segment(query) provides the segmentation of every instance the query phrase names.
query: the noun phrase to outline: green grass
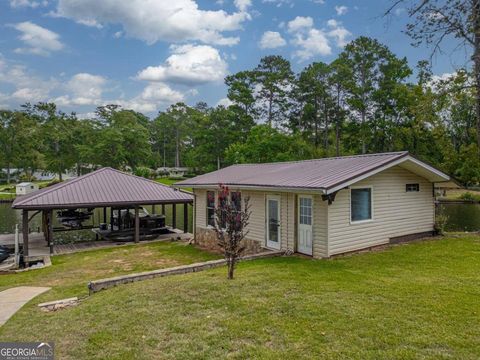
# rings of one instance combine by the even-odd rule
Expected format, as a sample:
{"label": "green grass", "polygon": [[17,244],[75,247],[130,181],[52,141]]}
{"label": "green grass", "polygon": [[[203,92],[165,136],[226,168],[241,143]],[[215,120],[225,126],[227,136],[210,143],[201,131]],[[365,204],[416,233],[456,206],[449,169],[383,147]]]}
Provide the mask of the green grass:
{"label": "green grass", "polygon": [[[178,182],[182,181],[182,179],[161,178],[160,178],[159,178],[154,181],[156,181],[163,184],[170,186]],[[192,189],[190,188],[181,188],[186,191],[190,191],[191,193]]]}
{"label": "green grass", "polygon": [[446,195],[447,196],[441,197],[441,199],[452,200],[463,200],[466,195],[464,194],[471,194],[467,196],[472,197],[473,197],[473,200],[480,201],[480,191],[463,189],[450,189],[452,190],[447,190]]}
{"label": "green grass", "polygon": [[52,266],[41,269],[6,275],[0,275],[0,290],[15,286],[25,285],[48,286],[53,288],[46,295],[50,300],[73,296],[82,296],[88,294],[87,285],[88,281],[103,278],[124,274],[170,267],[218,258],[218,255],[214,255],[196,248],[183,242],[171,241],[162,242],[142,243],[138,245],[129,245],[105,249],[85,251],[71,254],[55,256],[52,257]]}
{"label": "green grass", "polygon": [[0,193],[0,200],[14,200],[16,196],[15,193],[9,193],[11,192],[6,193],[6,192],[4,193]]}
{"label": "green grass", "polygon": [[150,280],[121,286],[95,294],[76,307],[48,314],[39,311],[35,304],[48,298],[48,292],[31,302],[0,329],[1,341],[56,341],[57,358],[162,359],[260,358],[275,359],[305,358],[340,359],[479,359],[480,352],[480,237],[471,235],[454,235],[445,238],[392,247],[388,250],[354,255],[330,260],[313,260],[302,257],[276,258],[240,263],[233,281],[227,281],[225,267],[203,272]]}

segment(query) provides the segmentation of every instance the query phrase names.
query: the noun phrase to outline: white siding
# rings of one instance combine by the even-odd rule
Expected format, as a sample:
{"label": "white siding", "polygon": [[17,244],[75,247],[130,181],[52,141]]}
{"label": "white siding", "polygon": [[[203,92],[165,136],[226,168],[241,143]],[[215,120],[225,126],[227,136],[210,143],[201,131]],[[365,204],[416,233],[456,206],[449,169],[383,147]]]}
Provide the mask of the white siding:
{"label": "white siding", "polygon": [[264,247],[265,243],[265,195],[263,192],[253,191],[241,191],[243,200],[247,195],[250,199],[249,201],[251,214],[248,227],[249,233],[247,237],[252,240],[259,241]]}
{"label": "white siding", "polygon": [[206,211],[206,190],[202,190],[196,189],[194,190],[195,198],[195,226],[199,228],[206,228],[207,226]]}
{"label": "white siding", "polygon": [[[395,166],[380,173],[354,184],[354,186],[372,186],[373,208],[373,220],[369,222],[353,224],[350,223],[350,189],[345,189],[338,192],[334,202],[328,208],[328,238],[329,256],[332,255],[388,243],[391,237],[401,236],[423,232],[432,231],[434,227],[434,200],[432,194],[432,184],[426,180],[400,167]],[[406,183],[420,183],[420,192],[405,192]]]}
{"label": "white siding", "polygon": [[[264,246],[266,237],[266,224],[265,215],[266,195],[280,195],[281,248],[284,250],[288,249],[293,250],[295,246],[295,194],[291,193],[279,193],[232,189],[232,191],[241,191],[243,200],[249,195],[249,199],[251,215],[248,228],[249,231],[248,238],[259,242]],[[200,189],[195,190],[196,197],[195,206],[195,223],[197,228],[207,228],[206,209],[206,190]]]}
{"label": "white siding", "polygon": [[328,233],[328,226],[327,222],[328,218],[328,201],[323,201],[321,195],[315,195],[313,199],[313,242],[313,257],[317,258],[328,257],[328,247],[327,243]]}

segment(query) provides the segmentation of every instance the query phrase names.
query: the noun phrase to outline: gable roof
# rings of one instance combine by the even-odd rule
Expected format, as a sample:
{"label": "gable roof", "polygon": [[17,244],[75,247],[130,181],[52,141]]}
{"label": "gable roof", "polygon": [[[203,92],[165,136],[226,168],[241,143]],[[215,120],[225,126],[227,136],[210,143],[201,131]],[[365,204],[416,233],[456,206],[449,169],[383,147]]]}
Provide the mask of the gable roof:
{"label": "gable roof", "polygon": [[449,176],[427,164],[416,159],[407,152],[392,152],[386,153],[339,157],[300,161],[274,163],[235,165],[176,183],[175,186],[184,187],[207,187],[222,184],[233,186],[256,188],[272,188],[288,190],[314,190],[329,194],[349,185],[395,165],[399,165],[433,182],[449,181]]}
{"label": "gable roof", "polygon": [[87,174],[31,193],[27,195],[16,198],[12,207],[19,209],[60,209],[67,208],[117,206],[142,205],[168,203],[184,203],[193,201],[193,196],[189,193],[140,177],[129,174],[107,167]]}

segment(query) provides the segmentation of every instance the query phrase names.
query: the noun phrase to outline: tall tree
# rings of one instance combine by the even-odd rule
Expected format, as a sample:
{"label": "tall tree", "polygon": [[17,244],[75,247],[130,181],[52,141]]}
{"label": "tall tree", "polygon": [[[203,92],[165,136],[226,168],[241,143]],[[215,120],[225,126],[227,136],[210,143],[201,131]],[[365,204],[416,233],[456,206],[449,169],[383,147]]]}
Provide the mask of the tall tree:
{"label": "tall tree", "polygon": [[377,40],[362,36],[348,44],[339,57],[348,70],[346,86],[348,106],[354,121],[358,126],[362,154],[367,152],[368,139],[375,139],[371,137],[386,120],[387,112],[390,108],[389,103],[393,100],[386,97],[396,85],[405,79],[410,73],[405,59],[399,59],[384,45],[380,44]]}
{"label": "tall tree", "polygon": [[18,167],[21,158],[30,155],[33,150],[29,145],[35,142],[32,124],[28,120],[24,113],[16,111],[0,110],[0,161],[6,168],[6,180],[9,185],[11,178],[11,169],[13,165]]}
{"label": "tall tree", "polygon": [[442,46],[445,40],[449,39],[453,39],[457,42],[459,47],[463,47],[469,51],[473,65],[474,83],[476,104],[475,108],[476,114],[476,135],[477,147],[480,156],[480,0],[395,0],[391,7],[386,12],[387,15],[392,13],[399,5],[407,3],[409,8],[408,12],[413,21],[407,25],[406,32],[413,40],[413,45],[417,46],[424,43],[432,47],[432,55],[442,51]]}
{"label": "tall tree", "polygon": [[310,65],[303,70],[300,74],[297,82],[296,91],[298,101],[302,104],[303,109],[301,119],[301,126],[305,132],[310,133],[313,131],[313,144],[318,148],[321,143],[321,133],[323,133],[323,147],[327,153],[329,144],[328,140],[330,120],[334,104],[330,92],[329,80],[331,69],[326,63],[317,62]]}
{"label": "tall tree", "polygon": [[336,58],[330,65],[331,72],[329,79],[329,85],[331,89],[331,95],[333,99],[334,107],[335,129],[335,152],[336,156],[340,156],[341,129],[346,115],[348,111],[346,107],[346,91],[348,80],[349,69],[347,68],[347,64],[344,63],[341,58]]}
{"label": "tall tree", "polygon": [[266,56],[260,60],[259,65],[254,69],[255,79],[255,83],[258,88],[255,94],[255,98],[261,113],[267,124],[271,126],[274,121],[279,124],[282,124],[288,114],[290,98],[290,93],[293,87],[294,75],[289,61],[280,56]]}
{"label": "tall tree", "polygon": [[227,76],[225,79],[225,84],[227,85],[228,89],[227,95],[229,100],[240,107],[244,111],[246,115],[254,116],[254,109],[255,99],[254,95],[255,87],[255,73],[252,71],[242,71],[235,74]]}
{"label": "tall tree", "polygon": [[128,166],[133,170],[137,167],[146,164],[149,160],[151,149],[149,141],[149,134],[147,129],[143,124],[144,118],[138,116],[138,113],[128,110],[123,110],[114,112],[109,120],[110,124],[101,129],[98,138],[98,142],[95,146],[95,152],[97,155],[97,163],[106,166],[111,166],[117,168],[124,168]]}

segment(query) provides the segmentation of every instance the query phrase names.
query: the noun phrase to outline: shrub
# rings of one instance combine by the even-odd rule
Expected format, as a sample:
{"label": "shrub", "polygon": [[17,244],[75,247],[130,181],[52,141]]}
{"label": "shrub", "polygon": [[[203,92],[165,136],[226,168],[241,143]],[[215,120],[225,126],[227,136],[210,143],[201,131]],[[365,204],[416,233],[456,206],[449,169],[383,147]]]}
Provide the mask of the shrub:
{"label": "shrub", "polygon": [[435,227],[434,227],[437,234],[442,235],[445,233],[446,226],[448,221],[448,217],[446,214],[438,213],[440,214],[436,214],[435,223]]}
{"label": "shrub", "polygon": [[150,168],[146,167],[138,167],[134,170],[134,174],[137,176],[143,177],[149,179],[150,179],[153,177],[154,173]]}
{"label": "shrub", "polygon": [[466,192],[462,194],[461,194],[459,198],[463,200],[472,201],[480,201],[480,195],[477,195],[470,192]]}

